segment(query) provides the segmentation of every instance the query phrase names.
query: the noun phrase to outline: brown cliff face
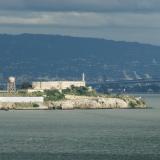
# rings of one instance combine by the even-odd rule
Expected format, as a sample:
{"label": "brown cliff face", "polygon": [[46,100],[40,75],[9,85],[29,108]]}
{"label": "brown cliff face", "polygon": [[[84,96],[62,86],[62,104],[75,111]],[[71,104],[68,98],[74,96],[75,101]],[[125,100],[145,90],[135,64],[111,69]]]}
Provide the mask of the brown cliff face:
{"label": "brown cliff face", "polygon": [[[138,103],[133,100],[125,100],[118,98],[113,98],[95,97],[71,96],[65,96],[68,98],[65,100],[54,102],[50,102],[49,106],[51,107],[49,108],[59,108],[64,110],[71,109],[119,109],[136,108],[145,108],[145,105]],[[134,106],[130,106],[130,103],[134,104]]]}

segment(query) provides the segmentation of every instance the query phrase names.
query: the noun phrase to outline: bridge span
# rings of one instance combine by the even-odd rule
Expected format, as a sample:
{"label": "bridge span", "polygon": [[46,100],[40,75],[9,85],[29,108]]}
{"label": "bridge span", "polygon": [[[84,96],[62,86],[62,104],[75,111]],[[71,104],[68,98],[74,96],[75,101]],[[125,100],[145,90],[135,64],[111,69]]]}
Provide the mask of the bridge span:
{"label": "bridge span", "polygon": [[141,84],[145,84],[150,83],[148,84],[160,83],[160,78],[156,78],[158,79],[143,79],[129,80],[121,80],[107,81],[103,83],[110,84],[137,84],[137,83]]}

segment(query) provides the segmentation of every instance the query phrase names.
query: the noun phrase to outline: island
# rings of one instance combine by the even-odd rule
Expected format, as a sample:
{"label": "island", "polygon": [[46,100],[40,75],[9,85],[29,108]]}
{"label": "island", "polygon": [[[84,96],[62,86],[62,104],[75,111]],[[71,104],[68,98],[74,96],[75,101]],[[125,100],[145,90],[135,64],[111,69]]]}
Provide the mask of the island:
{"label": "island", "polygon": [[70,88],[63,89],[61,90],[55,89],[51,89],[40,91],[22,90],[18,90],[13,94],[5,93],[1,93],[0,96],[0,109],[3,110],[53,110],[58,109],[63,110],[84,109],[144,109],[146,108],[146,104],[144,100],[140,97],[136,97],[128,95],[121,94],[117,94],[113,95],[107,94],[97,93],[95,89],[92,89],[92,87],[84,86],[77,87],[72,85]]}

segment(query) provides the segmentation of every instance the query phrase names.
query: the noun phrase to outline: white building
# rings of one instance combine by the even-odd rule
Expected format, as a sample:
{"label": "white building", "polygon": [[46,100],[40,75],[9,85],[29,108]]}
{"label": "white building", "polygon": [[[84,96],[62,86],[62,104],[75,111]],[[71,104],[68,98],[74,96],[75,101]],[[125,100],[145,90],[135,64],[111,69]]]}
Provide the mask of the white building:
{"label": "white building", "polygon": [[61,90],[69,88],[71,88],[71,86],[80,87],[84,87],[86,86],[85,77],[83,73],[82,78],[82,80],[80,81],[53,81],[37,82],[32,82],[32,89],[35,90],[43,91],[44,90],[49,90],[54,89]]}

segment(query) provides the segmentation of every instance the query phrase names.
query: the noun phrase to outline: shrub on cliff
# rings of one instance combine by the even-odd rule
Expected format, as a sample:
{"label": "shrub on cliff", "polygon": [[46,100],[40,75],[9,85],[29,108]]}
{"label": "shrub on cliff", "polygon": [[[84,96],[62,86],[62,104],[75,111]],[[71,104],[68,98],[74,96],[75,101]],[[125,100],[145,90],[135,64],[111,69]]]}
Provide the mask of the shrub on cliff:
{"label": "shrub on cliff", "polygon": [[39,91],[31,93],[32,97],[33,96],[39,97],[44,96],[44,93]]}
{"label": "shrub on cliff", "polygon": [[34,108],[38,108],[39,106],[39,104],[35,103],[33,105]]}
{"label": "shrub on cliff", "polygon": [[65,94],[68,94],[82,96],[96,96],[97,94],[95,90],[91,90],[87,87],[79,87],[71,86],[71,88],[64,89],[62,92]]}
{"label": "shrub on cliff", "polygon": [[46,101],[54,101],[63,100],[65,97],[65,95],[58,90],[46,90],[45,93],[46,97],[45,98]]}
{"label": "shrub on cliff", "polygon": [[28,95],[26,90],[20,90],[18,91],[16,96],[27,96]]}
{"label": "shrub on cliff", "polygon": [[135,101],[131,101],[130,100],[129,105],[131,108],[136,108],[137,104]]}

